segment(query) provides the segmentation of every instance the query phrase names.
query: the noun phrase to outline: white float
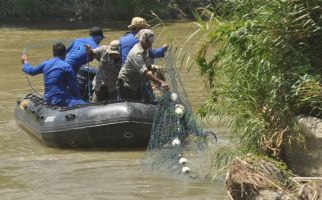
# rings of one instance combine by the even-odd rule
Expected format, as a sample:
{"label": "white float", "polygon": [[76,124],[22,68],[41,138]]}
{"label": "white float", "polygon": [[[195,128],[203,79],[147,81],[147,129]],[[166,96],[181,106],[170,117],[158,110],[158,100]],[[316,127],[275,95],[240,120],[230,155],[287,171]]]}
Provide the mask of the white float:
{"label": "white float", "polygon": [[181,159],[180,157],[179,163],[183,165],[185,165],[188,161],[186,158],[182,157]]}
{"label": "white float", "polygon": [[175,138],[172,142],[172,146],[180,146],[181,143],[179,139],[177,138]]}
{"label": "white float", "polygon": [[181,118],[182,118],[185,112],[185,108],[180,104],[176,104],[175,107],[175,113]]}
{"label": "white float", "polygon": [[171,96],[171,100],[175,102],[178,100],[178,95],[176,93],[172,93]]}
{"label": "white float", "polygon": [[188,167],[183,167],[181,171],[182,173],[186,173],[185,174],[190,172],[190,168]]}

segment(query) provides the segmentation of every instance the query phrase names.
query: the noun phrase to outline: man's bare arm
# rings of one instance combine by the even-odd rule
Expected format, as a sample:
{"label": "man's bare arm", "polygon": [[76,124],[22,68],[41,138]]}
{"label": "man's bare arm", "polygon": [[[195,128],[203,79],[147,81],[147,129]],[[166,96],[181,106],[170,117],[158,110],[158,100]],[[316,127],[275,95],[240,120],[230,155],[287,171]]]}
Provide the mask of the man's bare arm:
{"label": "man's bare arm", "polygon": [[147,78],[163,88],[163,89],[168,90],[169,90],[169,87],[167,83],[166,82],[159,79],[155,76],[153,75],[151,71],[146,70],[144,73]]}

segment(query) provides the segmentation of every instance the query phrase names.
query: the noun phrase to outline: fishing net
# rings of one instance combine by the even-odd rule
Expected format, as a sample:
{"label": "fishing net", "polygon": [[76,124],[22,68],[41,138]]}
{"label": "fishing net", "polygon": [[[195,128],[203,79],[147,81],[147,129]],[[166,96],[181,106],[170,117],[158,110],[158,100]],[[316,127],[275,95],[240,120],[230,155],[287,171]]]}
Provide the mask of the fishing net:
{"label": "fishing net", "polygon": [[[167,83],[169,84],[170,90],[161,96],[156,96],[158,100],[157,110],[155,115],[150,139],[147,151],[147,155],[143,162],[145,166],[160,172],[164,171],[173,174],[188,174],[192,175],[192,168],[200,167],[196,161],[195,163],[189,162],[192,158],[201,152],[199,147],[204,147],[206,143],[207,132],[198,127],[195,119],[178,71],[176,65],[179,61],[175,59],[180,51],[169,49],[163,63]],[[185,147],[193,141],[197,141],[195,143],[199,150],[193,150],[193,153],[189,153],[185,152]],[[199,169],[194,171],[194,176],[197,177],[196,171],[200,171]],[[199,138],[196,140],[192,140],[195,138]]]}

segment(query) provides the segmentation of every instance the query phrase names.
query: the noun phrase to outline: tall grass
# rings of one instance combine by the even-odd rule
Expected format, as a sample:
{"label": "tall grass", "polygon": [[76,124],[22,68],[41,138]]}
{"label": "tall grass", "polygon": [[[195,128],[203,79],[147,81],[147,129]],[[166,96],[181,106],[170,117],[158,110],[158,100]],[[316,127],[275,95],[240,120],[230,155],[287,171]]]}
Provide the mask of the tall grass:
{"label": "tall grass", "polygon": [[225,148],[225,151],[217,151],[214,157],[221,166],[229,162],[227,149],[233,154],[250,152],[263,155],[278,159],[282,159],[282,148],[285,143],[304,141],[301,132],[298,128],[295,116],[301,113],[321,116],[322,104],[321,82],[322,34],[322,0],[228,0],[217,8],[221,12],[218,16],[215,8],[207,21],[201,20],[200,15],[197,24],[204,33],[204,41],[197,54],[197,61],[201,74],[207,77],[209,87],[211,92],[208,99],[199,110],[199,114],[203,117],[217,115],[230,118],[229,125],[231,132],[239,137],[240,141],[234,148]]}

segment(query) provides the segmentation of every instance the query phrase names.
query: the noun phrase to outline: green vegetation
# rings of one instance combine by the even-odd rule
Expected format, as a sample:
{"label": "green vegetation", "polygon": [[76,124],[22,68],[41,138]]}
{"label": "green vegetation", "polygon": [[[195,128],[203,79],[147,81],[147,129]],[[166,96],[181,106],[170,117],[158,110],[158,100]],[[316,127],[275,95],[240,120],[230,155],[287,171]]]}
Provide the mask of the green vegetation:
{"label": "green vegetation", "polygon": [[[206,117],[217,115],[227,119],[232,133],[239,138],[239,143],[232,146],[221,146],[214,155],[214,165],[218,168],[224,166],[237,155],[244,155],[250,152],[257,155],[267,156],[279,160],[283,160],[283,145],[298,142],[304,143],[305,139],[297,123],[296,114],[308,114],[321,117],[322,103],[321,71],[322,67],[322,0],[228,0],[211,11],[207,10],[203,16],[198,16],[197,24],[205,36],[202,45],[198,51],[197,60],[201,74],[207,78],[210,94],[208,100],[199,110],[199,116]],[[203,20],[206,14],[209,20]]]}
{"label": "green vegetation", "polygon": [[0,18],[31,19],[66,19],[91,20],[96,19],[103,20],[127,20],[135,16],[143,16],[153,11],[163,18],[179,18],[192,16],[191,11],[200,6],[206,6],[209,4],[214,6],[216,1],[212,0],[154,0],[108,0],[110,1],[102,0],[56,0],[0,0]]}

